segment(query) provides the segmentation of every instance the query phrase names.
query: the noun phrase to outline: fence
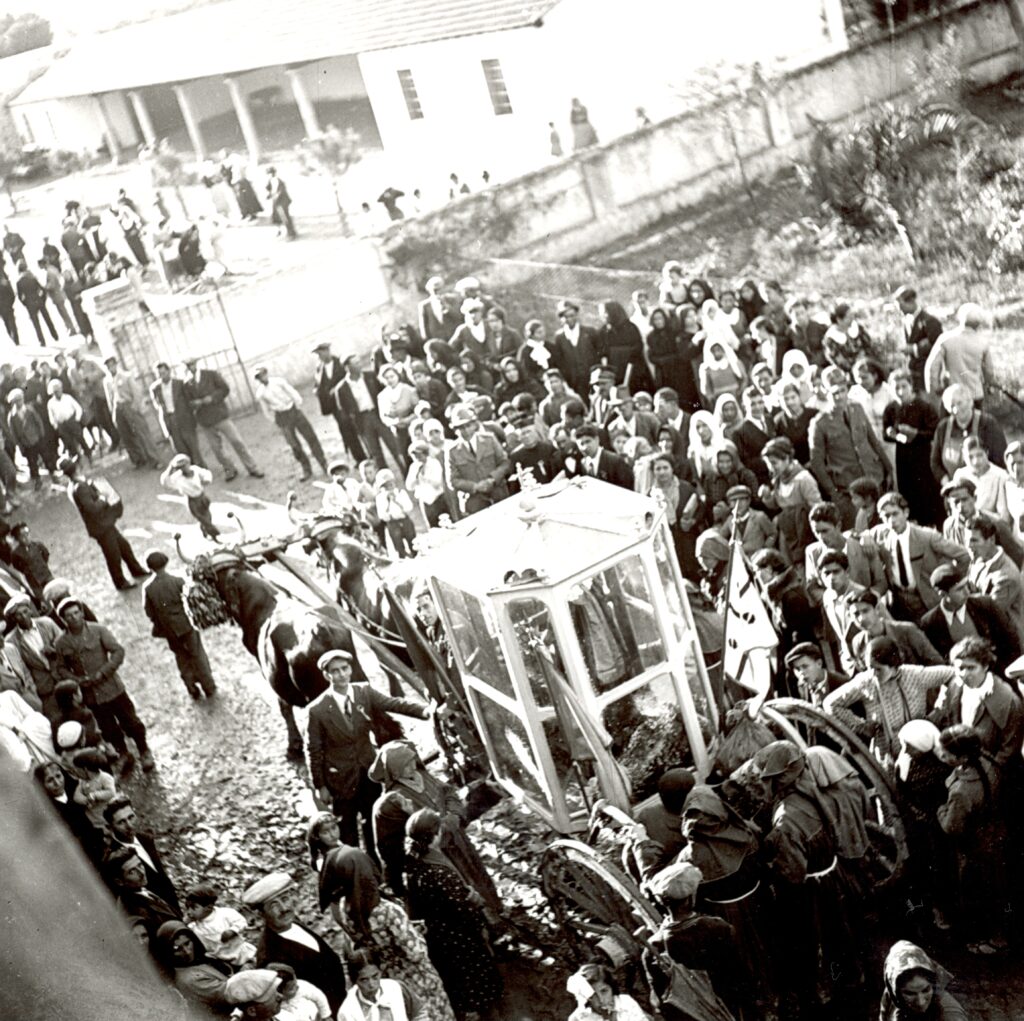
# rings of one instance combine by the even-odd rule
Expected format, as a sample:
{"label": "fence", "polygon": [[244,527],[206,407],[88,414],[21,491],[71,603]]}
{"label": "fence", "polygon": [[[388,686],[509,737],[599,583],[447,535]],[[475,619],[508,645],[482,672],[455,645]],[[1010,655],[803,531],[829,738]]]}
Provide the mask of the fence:
{"label": "fence", "polygon": [[165,362],[173,367],[194,355],[202,367],[215,370],[223,376],[230,389],[228,408],[235,413],[247,413],[255,409],[255,400],[249,373],[238,351],[224,307],[216,293],[177,308],[155,315],[149,315],[111,326],[114,353],[123,368],[134,374],[147,385],[155,378],[155,364]]}

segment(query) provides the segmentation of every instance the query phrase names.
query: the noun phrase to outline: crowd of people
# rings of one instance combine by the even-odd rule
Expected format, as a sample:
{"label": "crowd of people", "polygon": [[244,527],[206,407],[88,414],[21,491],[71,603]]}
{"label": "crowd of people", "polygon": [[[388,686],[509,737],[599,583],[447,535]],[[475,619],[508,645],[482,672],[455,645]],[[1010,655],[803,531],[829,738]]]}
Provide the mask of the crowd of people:
{"label": "crowd of people", "polygon": [[[848,761],[831,748],[773,741],[713,778],[670,769],[630,834],[634,871],[666,917],[644,961],[655,1002],[639,1004],[623,986],[612,955],[573,974],[574,1021],[653,1017],[836,1017],[869,988],[878,938],[901,936],[885,960],[881,1018],[966,1018],[929,950],[953,944],[992,959],[1009,954],[1021,891],[1011,864],[1022,840],[1012,807],[1020,791],[1024,710],[1018,685],[1024,628],[1024,448],[984,406],[990,369],[984,309],[965,303],[949,325],[925,309],[911,285],[893,294],[896,334],[879,343],[846,302],[825,311],[773,281],[713,286],[667,263],[656,296],[635,291],[630,308],[609,299],[590,325],[578,301],[561,300],[551,336],[540,317],[517,323],[476,278],[429,280],[417,310],[383,329],[380,346],[364,357],[317,343],[314,391],[322,417],[335,420],[344,456],[328,459],[293,384],[261,367],[254,372],[258,405],[283,433],[307,480],[314,460],[326,476],[322,513],[354,516],[393,557],[415,557],[418,532],[486,509],[518,491],[563,478],[590,477],[653,496],[664,510],[692,599],[723,612],[731,546],[745,552],[779,639],[772,690],[808,701],[861,739],[895,790],[910,850],[899,897],[911,907],[896,933],[871,894],[878,881],[873,809]],[[120,676],[124,646],[50,570],[48,549],[13,522],[2,556],[25,590],[9,592],[0,686],[25,759],[168,980],[189,1000],[217,1013],[256,1018],[498,1018],[503,988],[494,950],[504,937],[502,900],[467,830],[469,807],[402,734],[391,714],[431,720],[436,706],[353,683],[353,657],[335,649],[318,660],[327,689],[310,707],[306,754],[319,813],[308,823],[321,912],[329,910],[344,936],[331,942],[299,921],[289,864],[220,902],[208,882],[179,889],[121,789],[136,768],[155,769],[144,725]],[[238,474],[224,439],[252,477],[264,474],[228,413],[226,381],[197,362],[157,366],[149,391],[79,351],[70,360],[0,373],[7,407],[8,513],[16,499],[16,461],[62,478],[118,589],[145,581],[144,606],[155,636],[168,642],[192,698],[216,699],[217,683],[163,552],[137,557],[118,527],[120,499],[83,465],[105,443],[136,451],[187,504],[207,539],[224,540],[211,515],[202,437],[230,480]],[[169,463],[145,426],[148,400],[175,452]],[[750,695],[724,677],[723,709]]]}

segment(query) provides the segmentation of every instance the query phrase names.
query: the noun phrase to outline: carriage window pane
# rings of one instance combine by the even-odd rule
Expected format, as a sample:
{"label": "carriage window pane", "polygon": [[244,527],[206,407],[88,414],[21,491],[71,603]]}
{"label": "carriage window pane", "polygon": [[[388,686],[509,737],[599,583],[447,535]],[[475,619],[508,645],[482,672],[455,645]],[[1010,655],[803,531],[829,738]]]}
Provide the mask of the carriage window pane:
{"label": "carriage window pane", "polygon": [[664,661],[666,656],[641,559],[634,555],[572,587],[569,594],[569,609],[586,665],[597,691],[604,692]]}
{"label": "carriage window pane", "polygon": [[677,586],[675,573],[668,557],[674,555],[673,546],[668,527],[664,524],[655,537],[654,552],[660,579],[669,607],[673,630],[677,641],[682,641],[686,631],[686,626],[681,595]]}
{"label": "carriage window pane", "polygon": [[539,649],[544,648],[556,670],[564,677],[565,673],[564,663],[547,606],[536,598],[521,598],[508,603],[509,619],[514,629],[535,702],[540,707],[550,707],[552,703],[550,690],[546,680]]}
{"label": "carriage window pane", "polygon": [[437,584],[443,606],[453,632],[450,636],[468,673],[514,699],[515,693],[511,680],[509,669],[500,645],[497,624],[489,607],[473,595],[439,580]]}
{"label": "carriage window pane", "polygon": [[498,776],[509,781],[550,807],[541,769],[535,758],[525,725],[515,714],[493,700],[477,689],[470,689],[469,693],[477,707],[493,751],[495,769]]}

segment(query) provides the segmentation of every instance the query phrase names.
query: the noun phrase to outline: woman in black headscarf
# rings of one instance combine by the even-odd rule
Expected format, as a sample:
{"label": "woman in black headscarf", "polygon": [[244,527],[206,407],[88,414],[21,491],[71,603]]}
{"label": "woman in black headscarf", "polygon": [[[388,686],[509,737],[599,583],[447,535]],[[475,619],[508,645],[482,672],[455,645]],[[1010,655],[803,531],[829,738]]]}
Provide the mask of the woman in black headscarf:
{"label": "woman in black headscarf", "polygon": [[711,287],[707,281],[701,278],[694,278],[688,285],[687,290],[688,302],[693,305],[696,309],[700,309],[706,301],[715,299],[715,295]]}
{"label": "woman in black headscarf", "polygon": [[226,996],[226,979],[232,973],[231,965],[208,956],[201,941],[184,922],[173,920],[162,924],[157,931],[151,947],[152,953],[166,973],[173,976],[174,985],[187,1001],[204,1007],[214,1014],[229,1015],[235,1007]]}
{"label": "woman in black headscarf", "polygon": [[748,325],[763,314],[766,303],[761,295],[756,283],[752,278],[743,282],[739,289],[739,298],[738,305]]}
{"label": "woman in black headscarf", "polygon": [[622,305],[615,301],[605,301],[598,307],[604,323],[600,331],[600,348],[606,352],[608,363],[615,372],[616,385],[622,384],[628,376],[628,384],[631,393],[646,388],[648,379],[647,368],[643,358],[643,339],[638,328],[630,319]]}
{"label": "woman in black headscarf", "polygon": [[694,357],[700,354],[700,345],[693,345],[692,340],[698,329],[696,309],[688,305],[681,305],[678,310],[679,326],[667,310],[659,306],[651,311],[649,321],[651,328],[646,341],[648,359],[655,370],[655,386],[668,387],[676,391],[682,411],[689,413],[702,408],[694,367]]}

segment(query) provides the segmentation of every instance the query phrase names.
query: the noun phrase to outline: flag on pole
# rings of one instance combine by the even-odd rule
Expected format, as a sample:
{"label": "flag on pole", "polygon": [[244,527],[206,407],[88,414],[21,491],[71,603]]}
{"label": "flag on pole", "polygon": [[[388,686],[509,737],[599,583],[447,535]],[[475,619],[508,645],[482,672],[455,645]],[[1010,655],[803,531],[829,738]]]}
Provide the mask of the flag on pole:
{"label": "flag on pole", "polygon": [[730,557],[726,584],[727,598],[724,627],[723,672],[725,676],[754,692],[758,706],[770,691],[774,653],[778,645],[778,637],[754,579],[739,541],[734,539],[730,546]]}

